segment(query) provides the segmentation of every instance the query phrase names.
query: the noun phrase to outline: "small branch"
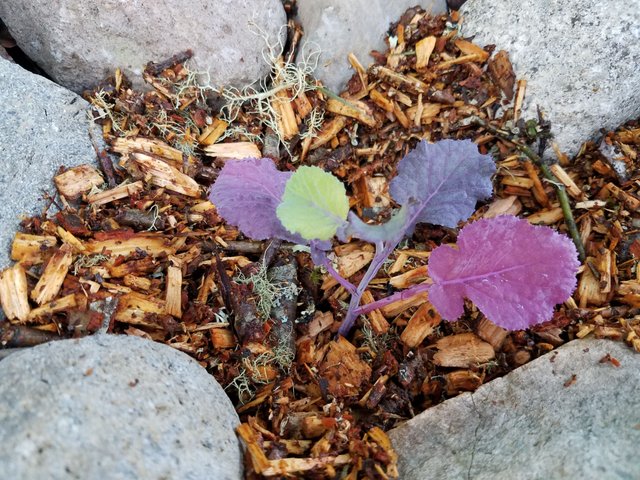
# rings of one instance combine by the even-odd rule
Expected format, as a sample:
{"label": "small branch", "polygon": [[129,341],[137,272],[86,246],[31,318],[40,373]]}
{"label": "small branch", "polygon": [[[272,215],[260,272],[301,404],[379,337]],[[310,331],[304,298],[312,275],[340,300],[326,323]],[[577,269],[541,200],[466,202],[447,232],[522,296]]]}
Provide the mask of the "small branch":
{"label": "small branch", "polygon": [[520,143],[518,139],[495,127],[478,117],[474,117],[474,122],[480,125],[501,139],[511,143],[521,152],[525,155],[540,168],[544,176],[555,186],[564,217],[566,226],[579,254],[580,261],[584,262],[586,255],[579,231],[575,222],[566,190],[552,172],[547,164],[543,162],[541,158],[527,146]]}

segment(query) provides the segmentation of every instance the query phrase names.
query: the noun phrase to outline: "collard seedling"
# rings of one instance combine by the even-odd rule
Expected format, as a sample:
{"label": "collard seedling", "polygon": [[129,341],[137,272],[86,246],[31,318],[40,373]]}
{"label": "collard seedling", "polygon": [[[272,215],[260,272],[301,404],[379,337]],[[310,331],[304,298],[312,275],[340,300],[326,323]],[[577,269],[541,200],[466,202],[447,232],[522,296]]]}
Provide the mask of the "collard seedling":
{"label": "collard seedling", "polygon": [[[390,193],[400,207],[385,224],[367,224],[349,209],[345,187],[337,178],[317,167],[302,166],[294,173],[278,171],[270,158],[227,161],[211,191],[210,198],[227,222],[236,226],[246,235],[255,239],[277,238],[310,245],[313,262],[323,266],[351,295],[350,305],[338,333],[347,335],[359,315],[421,292],[428,292],[430,300],[445,320],[455,321],[463,314],[464,300],[469,298],[493,323],[508,329],[523,329],[550,319],[555,305],[566,300],[576,287],[577,250],[569,239],[548,227],[530,225],[527,221],[511,216],[504,216],[472,222],[461,229],[456,247],[442,245],[432,251],[429,263],[430,282],[417,285],[365,306],[360,305],[362,294],[402,239],[412,234],[417,223],[429,223],[453,228],[470,217],[479,201],[492,195],[491,175],[496,171],[492,157],[479,153],[475,144],[468,140],[443,140],[433,144],[422,141],[398,163],[397,175],[390,183]],[[343,242],[353,237],[373,243],[376,249],[374,257],[359,285],[353,285],[333,268],[327,254],[334,236]]]}

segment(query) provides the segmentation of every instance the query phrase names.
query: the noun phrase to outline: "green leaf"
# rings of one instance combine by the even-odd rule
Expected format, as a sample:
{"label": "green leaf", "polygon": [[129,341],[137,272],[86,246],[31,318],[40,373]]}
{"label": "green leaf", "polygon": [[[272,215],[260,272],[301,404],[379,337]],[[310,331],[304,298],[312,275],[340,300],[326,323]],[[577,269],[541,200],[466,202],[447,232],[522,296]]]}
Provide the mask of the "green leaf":
{"label": "green leaf", "polygon": [[284,194],[276,213],[283,226],[292,233],[297,233],[307,240],[330,240],[345,222],[349,208],[349,204],[344,185],[337,178],[317,167],[301,166],[286,183]]}

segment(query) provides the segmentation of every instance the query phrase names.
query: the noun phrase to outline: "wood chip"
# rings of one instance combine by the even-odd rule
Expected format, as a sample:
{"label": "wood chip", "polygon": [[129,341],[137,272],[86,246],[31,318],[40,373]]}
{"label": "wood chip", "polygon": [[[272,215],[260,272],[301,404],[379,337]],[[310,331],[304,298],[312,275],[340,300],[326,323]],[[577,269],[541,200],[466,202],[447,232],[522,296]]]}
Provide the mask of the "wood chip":
{"label": "wood chip", "polygon": [[15,264],[13,267],[4,269],[0,273],[0,304],[7,318],[10,320],[16,319],[22,322],[28,321],[30,310],[28,299],[28,288],[25,271],[20,264]]}
{"label": "wood chip", "polygon": [[366,103],[356,100],[348,100],[341,101],[333,98],[328,100],[325,107],[327,111],[337,114],[342,115],[356,119],[368,126],[372,128],[376,127],[377,123],[372,110]]}
{"label": "wood chip", "polygon": [[259,148],[252,142],[234,142],[230,143],[221,143],[207,146],[204,150],[207,155],[211,157],[218,157],[226,159],[261,158],[261,153]]}
{"label": "wood chip", "polygon": [[169,266],[167,272],[166,285],[165,312],[177,318],[182,318],[182,310],[181,306],[182,300],[182,269],[174,266]]}
{"label": "wood chip", "polygon": [[11,259],[23,264],[34,265],[42,264],[51,255],[50,250],[57,245],[57,240],[55,236],[43,235],[33,235],[17,232],[12,243],[11,254]]}
{"label": "wood chip", "polygon": [[168,164],[149,155],[141,153],[131,153],[130,159],[141,171],[145,176],[145,181],[153,185],[160,187],[164,187],[172,191],[192,197],[199,197],[201,193],[199,184],[193,179]]}
{"label": "wood chip", "polygon": [[434,356],[433,360],[436,365],[447,367],[456,367],[467,368],[479,364],[485,363],[495,358],[495,352],[493,348],[489,343],[482,341],[479,337],[472,333],[463,333],[444,337],[436,342],[438,351]]}
{"label": "wood chip", "polygon": [[54,254],[49,261],[37,284],[31,292],[31,297],[37,304],[42,305],[51,301],[58,295],[73,259],[73,251],[71,247],[65,244],[60,247]]}
{"label": "wood chip", "polygon": [[126,198],[139,193],[144,189],[144,185],[142,181],[138,181],[133,183],[119,186],[112,189],[103,191],[92,195],[88,195],[86,199],[88,203],[93,204],[97,206],[107,204],[114,201]]}
{"label": "wood chip", "polygon": [[411,317],[407,325],[400,336],[402,343],[409,348],[414,348],[420,345],[425,338],[433,333],[435,329],[441,322],[441,317],[430,302],[424,302]]}
{"label": "wood chip", "polygon": [[515,82],[516,78],[513,69],[508,53],[504,50],[501,50],[488,61],[488,70],[489,74],[495,83],[500,87],[506,98],[510,101],[513,99]]}
{"label": "wood chip", "polygon": [[105,183],[103,177],[97,169],[89,165],[84,164],[70,169],[54,177],[54,182],[59,193],[69,199],[76,199],[86,192]]}
{"label": "wood chip", "polygon": [[416,60],[416,70],[421,70],[427,67],[431,54],[432,54],[436,44],[436,37],[432,36],[428,36],[420,40],[415,44]]}
{"label": "wood chip", "polygon": [[371,374],[371,366],[360,358],[355,346],[341,336],[335,341],[330,342],[327,353],[319,368],[319,374],[327,383],[327,391],[336,397],[341,398],[354,396],[359,397],[362,389],[369,381]]}

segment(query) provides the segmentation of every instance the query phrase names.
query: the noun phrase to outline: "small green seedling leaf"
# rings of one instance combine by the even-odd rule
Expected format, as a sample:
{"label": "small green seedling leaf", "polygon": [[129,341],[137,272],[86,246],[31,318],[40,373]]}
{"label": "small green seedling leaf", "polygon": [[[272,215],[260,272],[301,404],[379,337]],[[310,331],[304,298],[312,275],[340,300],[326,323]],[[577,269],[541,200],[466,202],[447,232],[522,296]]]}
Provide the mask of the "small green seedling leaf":
{"label": "small green seedling leaf", "polygon": [[278,219],[289,232],[299,234],[307,240],[328,240],[332,238],[340,227],[344,225],[349,209],[349,204],[344,185],[337,178],[317,167],[301,166],[291,177],[287,182],[282,200],[276,211]]}

